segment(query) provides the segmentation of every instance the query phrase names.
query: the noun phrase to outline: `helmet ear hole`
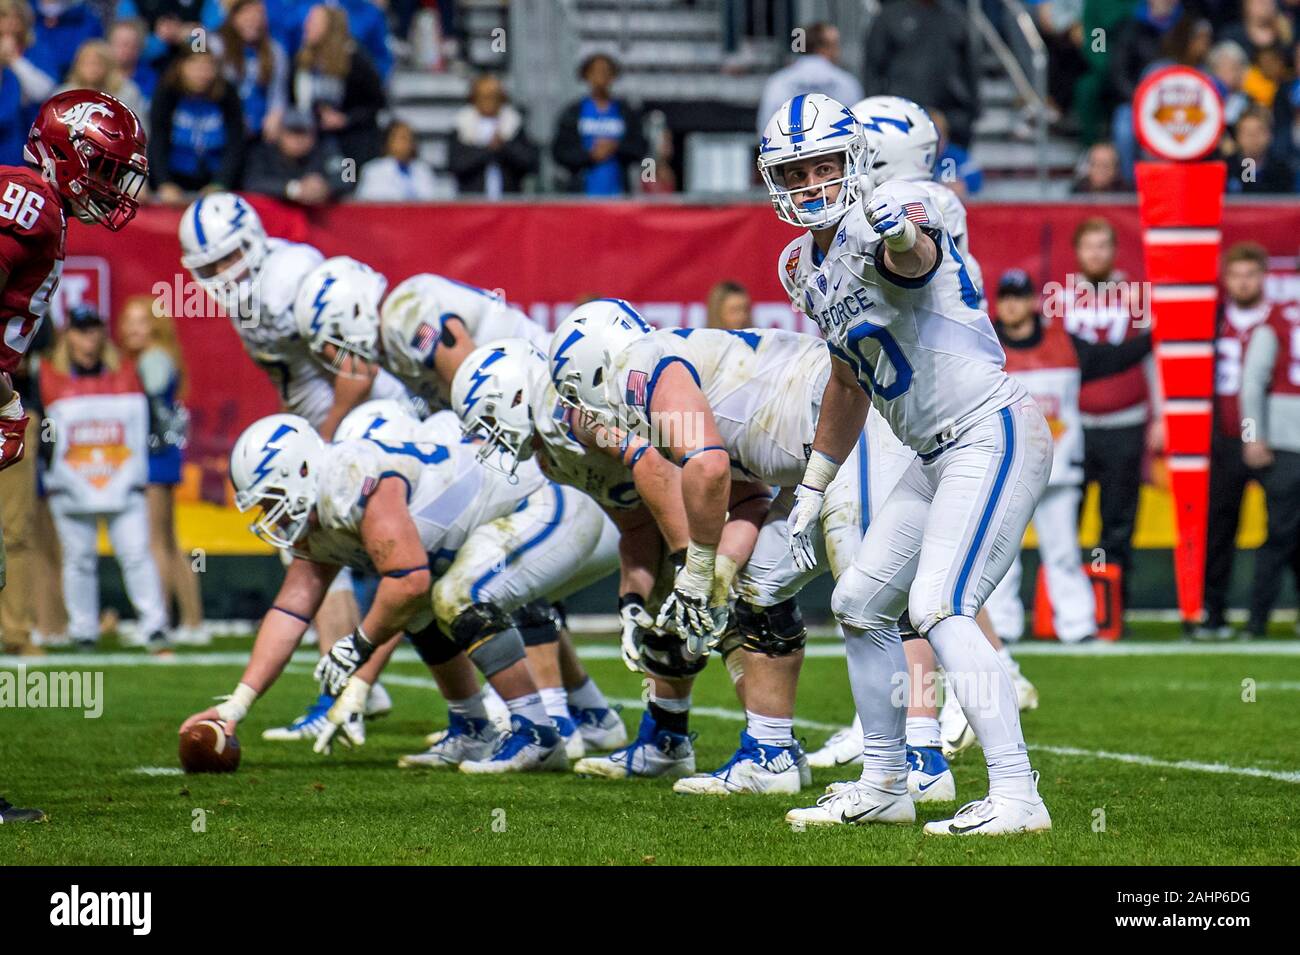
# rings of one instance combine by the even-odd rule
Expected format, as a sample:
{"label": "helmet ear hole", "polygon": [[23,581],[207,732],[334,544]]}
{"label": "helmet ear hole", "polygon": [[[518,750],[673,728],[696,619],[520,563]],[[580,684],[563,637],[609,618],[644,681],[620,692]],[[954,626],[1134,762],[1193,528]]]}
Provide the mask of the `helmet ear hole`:
{"label": "helmet ear hole", "polygon": [[599,387],[603,381],[603,368],[597,368],[593,376],[593,386]]}

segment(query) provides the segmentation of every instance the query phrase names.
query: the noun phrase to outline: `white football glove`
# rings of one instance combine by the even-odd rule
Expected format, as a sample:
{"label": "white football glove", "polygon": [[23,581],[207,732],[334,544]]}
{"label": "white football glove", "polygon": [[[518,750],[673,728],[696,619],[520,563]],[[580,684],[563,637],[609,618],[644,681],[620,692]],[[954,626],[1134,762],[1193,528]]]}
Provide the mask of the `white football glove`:
{"label": "white football glove", "polygon": [[815,539],[823,506],[824,492],[801,484],[796,486],[794,494],[794,503],[787,522],[789,533],[789,545],[795,567],[800,572],[812,571],[818,564],[815,547]]}
{"label": "white football glove", "polygon": [[365,706],[371,687],[369,683],[353,675],[327,713],[327,725],[316,739],[312,749],[318,754],[331,755],[335,741],[346,747],[359,746],[365,743],[364,715]]}
{"label": "white football glove", "polygon": [[868,220],[874,231],[884,239],[887,246],[892,250],[901,252],[911,248],[915,243],[917,234],[916,227],[906,216],[901,203],[895,198],[887,195],[873,198],[866,212]]}
{"label": "white football glove", "polygon": [[713,577],[688,556],[687,563],[677,573],[672,591],[662,606],[656,622],[657,629],[674,631],[685,641],[687,658],[695,660],[706,654],[719,642],[726,628],[728,612],[725,604],[717,607],[709,606],[713,585]]}
{"label": "white football glove", "polygon": [[645,609],[642,598],[636,594],[629,593],[621,597],[619,613],[621,622],[620,648],[623,661],[629,670],[641,673],[642,642],[643,632],[654,627],[655,621]]}
{"label": "white football glove", "polygon": [[314,671],[315,678],[319,681],[322,693],[334,696],[338,696],[350,678],[369,658],[373,654],[375,647],[366,637],[361,628],[357,627],[353,633],[339,639],[317,665]]}

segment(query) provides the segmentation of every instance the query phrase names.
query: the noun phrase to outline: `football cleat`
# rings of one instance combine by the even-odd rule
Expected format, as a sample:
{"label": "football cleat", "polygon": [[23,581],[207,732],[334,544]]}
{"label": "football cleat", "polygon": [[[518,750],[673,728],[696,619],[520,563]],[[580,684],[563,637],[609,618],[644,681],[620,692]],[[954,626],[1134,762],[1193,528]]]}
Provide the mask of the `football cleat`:
{"label": "football cleat", "polygon": [[0,796],[0,824],[27,822],[47,822],[47,816],[42,810],[15,807],[4,798]]}
{"label": "football cleat", "polygon": [[590,751],[605,751],[618,749],[627,743],[627,731],[619,714],[615,709],[601,708],[581,708],[570,705],[569,711],[581,734],[586,749]]}
{"label": "football cleat", "polygon": [[513,715],[510,732],[500,736],[491,755],[481,759],[462,761],[459,765],[460,772],[471,774],[497,774],[511,772],[566,772],[569,766],[563,741],[554,726],[537,724],[519,715]]}
{"label": "football cleat", "polygon": [[806,757],[811,768],[827,768],[862,764],[863,736],[860,723],[855,716],[853,724],[835,732],[822,747]]}
{"label": "football cleat", "polygon": [[737,793],[771,793],[792,794],[811,784],[811,771],[806,757],[797,742],[787,746],[763,745],[742,730],[740,747],[726,764],[717,771],[681,778],[674,785],[672,790],[676,793],[725,796]]}
{"label": "football cleat", "polygon": [[1013,676],[1018,702],[1018,707],[1021,712],[1038,709],[1039,697],[1036,687],[1017,669]]}
{"label": "football cleat", "polygon": [[316,739],[328,724],[327,714],[336,699],[328,694],[321,694],[305,713],[286,726],[269,728],[263,731],[262,739],[266,741],[295,741]]}
{"label": "football cleat", "polygon": [[1035,791],[1030,800],[991,794],[984,799],[966,804],[952,818],[932,821],[924,826],[924,833],[932,835],[983,835],[987,836],[1050,831],[1051,821],[1047,808]]}
{"label": "football cleat", "polygon": [[659,728],[648,712],[643,715],[637,736],[631,744],[606,756],[588,757],[579,761],[574,768],[575,773],[585,776],[618,779],[638,777],[677,779],[694,774],[696,767],[692,737]]}
{"label": "football cleat", "polygon": [[875,823],[909,824],[915,821],[915,808],[913,800],[905,789],[894,792],[862,780],[830,784],[814,806],[792,809],[785,815],[786,822],[796,829],[806,826],[863,825]]}
{"label": "football cleat", "polygon": [[386,690],[379,682],[375,682],[371,687],[368,694],[363,715],[367,719],[376,719],[387,715],[391,712],[393,705],[392,698]]}
{"label": "football cleat", "polygon": [[947,761],[938,747],[913,748],[909,746],[906,751],[909,772],[907,781],[908,791],[916,803],[956,801],[955,781]]}
{"label": "football cleat", "polygon": [[485,759],[491,756],[501,734],[488,719],[470,718],[452,712],[447,728],[432,735],[433,741],[425,752],[400,757],[397,764],[399,768],[454,768],[464,761]]}
{"label": "football cleat", "polygon": [[583,737],[576,723],[568,717],[555,715],[550,716],[564,743],[565,756],[572,761],[585,757],[585,746]]}

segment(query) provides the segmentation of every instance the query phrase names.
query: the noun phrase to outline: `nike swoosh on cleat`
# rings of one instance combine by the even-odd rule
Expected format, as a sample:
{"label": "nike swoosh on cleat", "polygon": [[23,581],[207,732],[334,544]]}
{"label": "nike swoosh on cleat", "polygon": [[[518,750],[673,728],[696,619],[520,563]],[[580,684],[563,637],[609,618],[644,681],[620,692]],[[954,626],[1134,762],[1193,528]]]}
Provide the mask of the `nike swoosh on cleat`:
{"label": "nike swoosh on cleat", "polygon": [[941,777],[936,777],[927,783],[918,783],[917,785],[918,791],[925,792],[939,781]]}
{"label": "nike swoosh on cleat", "polygon": [[848,765],[853,763],[860,757],[856,756],[845,759],[836,759],[835,765],[840,766]]}
{"label": "nike swoosh on cleat", "polygon": [[855,823],[860,820],[878,813],[885,807],[883,805],[879,805],[856,815],[850,816],[846,813],[842,812],[841,817],[842,822],[849,824]]}

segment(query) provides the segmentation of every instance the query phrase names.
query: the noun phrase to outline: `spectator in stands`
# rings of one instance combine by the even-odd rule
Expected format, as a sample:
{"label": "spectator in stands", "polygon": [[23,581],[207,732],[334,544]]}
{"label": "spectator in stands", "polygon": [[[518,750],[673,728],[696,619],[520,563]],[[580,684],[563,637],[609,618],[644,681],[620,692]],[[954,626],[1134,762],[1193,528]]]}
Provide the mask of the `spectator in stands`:
{"label": "spectator in stands", "polygon": [[[1084,4],[1077,1],[1032,0],[1029,4],[1035,17],[1035,23],[1047,49],[1048,59],[1048,95],[1051,106],[1055,109],[1057,122],[1067,115],[1074,105],[1076,85],[1088,68],[1082,52],[1084,33],[1082,22]],[[1014,31],[1012,39],[1016,41],[1016,52],[1023,66],[1029,62],[1017,39],[1018,31]]]}
{"label": "spectator in stands", "polygon": [[766,82],[760,99],[757,118],[757,128],[760,136],[774,113],[786,101],[802,93],[822,93],[851,108],[863,98],[863,87],[856,77],[838,65],[842,51],[839,30],[831,23],[819,22],[808,26],[804,32],[804,52],[789,65],[775,72]]}
{"label": "spectator in stands", "polygon": [[737,282],[730,280],[725,280],[718,283],[710,290],[707,302],[707,328],[728,330],[739,330],[753,327],[751,298],[746,288]]}
{"label": "spectator in stands", "polygon": [[1254,426],[1252,433],[1243,433],[1243,456],[1245,464],[1257,471],[1265,493],[1268,516],[1267,540],[1256,552],[1254,578],[1251,594],[1248,633],[1251,637],[1264,637],[1286,568],[1300,565],[1300,424],[1300,383],[1293,371],[1300,362],[1300,305],[1290,303],[1273,308],[1267,320],[1256,327],[1245,350],[1239,407],[1246,427]]}
{"label": "spectator in stands", "polygon": [[1279,9],[1276,0],[1241,0],[1241,19],[1223,28],[1220,39],[1237,43],[1245,52],[1250,60],[1254,61],[1261,50],[1271,49],[1288,61],[1290,48],[1295,38],[1293,24],[1288,16]]}
{"label": "spectator in stands", "polygon": [[327,143],[319,141],[312,116],[302,111],[291,109],[285,113],[278,136],[274,142],[260,141],[253,146],[248,160],[244,182],[247,190],[306,205],[318,205],[328,202],[347,191],[348,185],[341,174],[342,158]]}
{"label": "spectator in stands", "polygon": [[[361,50],[348,32],[348,16],[342,7],[316,5],[310,9],[304,22],[302,46],[295,59],[292,102],[295,108],[313,114],[323,142],[332,141],[341,155],[353,161],[357,169],[380,153],[381,137],[377,117],[386,104],[382,82],[365,51]],[[357,0],[367,7],[366,0]]]}
{"label": "spectator in stands", "polygon": [[203,190],[236,188],[239,184],[244,142],[244,123],[238,94],[221,76],[216,58],[209,52],[191,52],[180,55],[169,68],[156,93],[151,110],[152,133],[149,138],[150,176],[160,201],[173,205],[184,205],[189,201],[185,194]]}
{"label": "spectator in stands", "polygon": [[127,300],[118,319],[118,344],[125,358],[133,362],[149,405],[148,474],[145,498],[148,512],[150,549],[161,576],[164,608],[170,608],[174,599],[179,612],[179,626],[174,635],[177,643],[194,644],[205,642],[198,578],[188,557],[177,542],[174,507],[175,489],[181,482],[182,451],[187,441],[189,416],[182,402],[186,388],[185,365],[171,318],[157,310],[152,295],[134,295]]}
{"label": "spectator in stands", "polygon": [[1293,54],[1294,58],[1292,77],[1285,82],[1274,101],[1274,117],[1273,126],[1276,150],[1279,156],[1284,157],[1297,172],[1297,180],[1294,187],[1296,191],[1300,191],[1300,43],[1296,43]]}
{"label": "spectator in stands", "polygon": [[537,171],[539,159],[538,149],[528,138],[521,114],[508,102],[500,80],[493,74],[485,74],[476,78],[471,88],[469,103],[457,112],[455,124],[455,134],[451,140],[449,165],[461,193],[480,193],[491,199],[500,198],[504,193],[520,193],[524,177]]}
{"label": "spectator in stands", "polygon": [[937,108],[928,110],[940,137],[935,167],[934,179],[952,189],[963,201],[982,190],[982,170],[971,158],[969,152],[950,139],[947,116]]}
{"label": "spectator in stands", "polygon": [[1134,165],[1137,158],[1137,143],[1133,125],[1131,103],[1137,87],[1145,73],[1156,66],[1174,62],[1175,55],[1185,55],[1193,29],[1194,18],[1184,12],[1180,0],[1145,0],[1134,9],[1129,21],[1122,25],[1113,43],[1114,51],[1109,63],[1109,80],[1110,106],[1113,110],[1111,121],[1111,139],[1115,144],[1120,157],[1122,175],[1127,183],[1134,180]]}
{"label": "spectator in stands", "polygon": [[245,125],[249,138],[274,139],[288,100],[289,63],[285,51],[269,34],[266,8],[263,0],[235,0],[230,6],[226,21],[211,41],[211,50],[221,63],[223,76],[237,91],[241,102]]}
{"label": "spectator in stands", "polygon": [[1225,137],[1224,150],[1228,163],[1227,192],[1232,193],[1289,193],[1295,189],[1295,173],[1288,163],[1284,153],[1281,159],[1272,149],[1271,115],[1257,107],[1251,107],[1239,118],[1230,135]]}
{"label": "spectator in stands", "polygon": [[580,65],[579,76],[588,84],[589,94],[571,104],[559,117],[552,150],[555,159],[568,173],[567,190],[595,197],[621,196],[628,192],[627,169],[647,157],[647,144],[644,137],[641,112],[626,101],[612,96],[611,89],[619,73],[618,65],[612,57],[599,53],[588,56]]}
{"label": "spectator in stands", "polygon": [[141,59],[161,77],[171,65],[172,60],[187,50],[194,49],[194,37],[216,34],[225,16],[219,0],[117,0],[116,19],[138,19],[142,22],[146,35]]}
{"label": "spectator in stands", "polygon": [[115,65],[120,73],[134,82],[146,102],[151,100],[158,81],[158,71],[142,57],[146,36],[143,21],[137,18],[114,21],[108,32],[108,42]]}
{"label": "spectator in stands", "polygon": [[365,201],[396,202],[418,202],[429,201],[438,197],[437,183],[431,167],[418,157],[418,144],[412,128],[402,121],[393,121],[386,132],[384,155],[368,162],[362,170],[355,198]]}
{"label": "spectator in stands", "polygon": [[107,42],[100,40],[91,40],[84,43],[75,58],[66,80],[57,92],[80,88],[94,89],[113,95],[134,111],[147,125],[148,115],[144,98],[137,85],[118,70]]}
{"label": "spectator in stands", "polygon": [[[383,82],[387,80],[392,68],[392,55],[388,47],[388,23],[382,7],[372,0],[337,0],[340,7],[346,12],[347,30],[365,52]],[[304,22],[304,35],[307,26]]]}
{"label": "spectator in stands", "polygon": [[1106,193],[1126,191],[1128,187],[1121,174],[1119,154],[1114,145],[1108,142],[1094,143],[1085,153],[1079,174],[1072,188],[1073,194]]}
{"label": "spectator in stands", "polygon": [[978,82],[970,39],[970,26],[962,6],[948,0],[896,0],[885,5],[873,21],[866,37],[864,86],[866,95],[896,95],[912,99],[932,112],[937,108],[948,116],[951,140],[964,150],[970,147],[975,121],[979,116]]}
{"label": "spectator in stands", "polygon": [[149,528],[143,489],[147,476],[148,406],[132,364],[123,361],[108,340],[102,319],[92,308],[78,306],[69,311],[67,328],[48,366],[42,365],[40,382],[42,401],[53,426],[54,443],[49,473],[50,505],[63,554],[63,589],[70,617],[69,632],[78,647],[93,648],[99,637],[99,605],[97,539],[100,520],[107,522],[109,539],[120,563],[129,597],[140,618],[140,628],[153,651],[167,649],[167,621],[159,574],[149,548]]}
{"label": "spectator in stands", "polygon": [[[1095,481],[1099,488],[1102,527],[1099,545],[1105,562],[1121,570],[1125,595],[1130,567],[1131,543],[1138,503],[1142,462],[1148,443],[1159,444],[1159,414],[1152,414],[1154,363],[1150,362],[1090,380],[1081,387],[1080,408],[1084,434],[1085,485]],[[1116,235],[1109,221],[1099,216],[1081,221],[1073,236],[1076,264],[1050,314],[1062,314],[1065,328],[1077,342],[1075,347],[1096,346],[1104,351],[1124,348],[1127,341],[1140,337],[1143,331],[1134,324],[1145,315],[1147,305],[1135,283],[1128,282],[1116,266]]]}
{"label": "spectator in stands", "polygon": [[39,105],[54,91],[56,79],[43,71],[29,57],[34,38],[34,17],[27,0],[0,0],[0,164],[18,165],[22,163],[22,150]]}
{"label": "spectator in stands", "polygon": [[1216,327],[1215,372],[1204,602],[1205,616],[1196,636],[1208,639],[1228,639],[1233,633],[1226,621],[1227,597],[1231,580],[1242,499],[1248,482],[1261,476],[1247,464],[1243,452],[1243,432],[1254,435],[1254,428],[1245,421],[1239,403],[1245,350],[1255,329],[1267,321],[1272,308],[1264,295],[1268,261],[1267,250],[1254,242],[1240,242],[1229,248],[1224,256],[1222,272],[1223,295],[1217,308]]}
{"label": "spectator in stands", "polygon": [[65,78],[80,47],[86,40],[103,38],[103,24],[98,14],[83,0],[38,0],[34,5],[37,15],[35,25],[35,42],[30,52],[30,57],[35,65],[57,82]]}
{"label": "spectator in stands", "polygon": [[1241,89],[1249,64],[1249,60],[1243,49],[1231,40],[1215,43],[1207,56],[1206,67],[1224,103],[1225,122],[1232,127],[1250,104],[1250,99]]}

